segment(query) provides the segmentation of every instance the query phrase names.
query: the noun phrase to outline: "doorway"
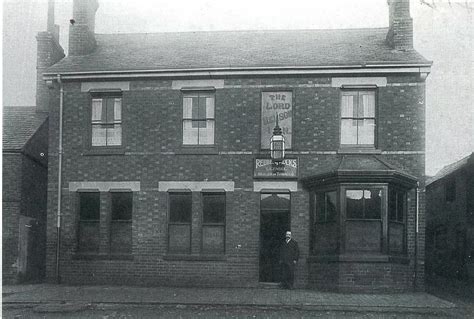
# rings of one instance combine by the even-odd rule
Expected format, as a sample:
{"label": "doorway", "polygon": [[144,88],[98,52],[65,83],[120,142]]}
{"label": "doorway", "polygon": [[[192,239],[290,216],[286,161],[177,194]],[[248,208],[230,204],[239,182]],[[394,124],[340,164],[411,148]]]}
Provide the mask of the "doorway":
{"label": "doorway", "polygon": [[290,229],[290,194],[270,193],[272,194],[261,194],[260,217],[260,257],[259,278],[260,282],[271,282],[275,283],[281,281],[281,270],[279,262],[280,256],[280,247],[284,240],[286,231]]}

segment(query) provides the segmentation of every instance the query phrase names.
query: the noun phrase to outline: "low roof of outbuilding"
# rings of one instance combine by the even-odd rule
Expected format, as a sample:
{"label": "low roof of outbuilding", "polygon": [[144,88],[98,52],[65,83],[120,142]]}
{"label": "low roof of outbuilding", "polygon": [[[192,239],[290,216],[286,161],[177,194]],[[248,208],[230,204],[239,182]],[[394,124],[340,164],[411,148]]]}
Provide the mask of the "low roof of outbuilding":
{"label": "low roof of outbuilding", "polygon": [[5,106],[3,109],[3,135],[2,139],[3,145],[3,151],[18,151],[22,149],[29,140],[46,120],[49,115],[45,112],[37,112],[36,107],[26,106]]}

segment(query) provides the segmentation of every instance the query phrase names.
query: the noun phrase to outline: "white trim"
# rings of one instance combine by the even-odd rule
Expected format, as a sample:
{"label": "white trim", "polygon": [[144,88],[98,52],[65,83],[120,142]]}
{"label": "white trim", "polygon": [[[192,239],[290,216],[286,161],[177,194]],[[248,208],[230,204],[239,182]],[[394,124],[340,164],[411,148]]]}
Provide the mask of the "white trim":
{"label": "white trim", "polygon": [[[385,65],[365,67],[361,65],[335,66],[319,67],[305,67],[253,68],[225,68],[203,69],[192,69],[194,70],[185,69],[147,70],[102,71],[80,72],[58,72],[62,75],[62,79],[81,79],[136,78],[173,77],[203,77],[208,78],[230,76],[240,76],[279,75],[297,75],[340,74],[365,74],[388,73],[414,73],[429,72],[431,64],[400,64],[387,67]],[[58,73],[44,73],[43,80],[55,80]]]}
{"label": "white trim", "polygon": [[158,183],[158,190],[161,192],[166,192],[171,189],[187,189],[191,191],[195,191],[198,192],[204,189],[223,189],[227,192],[231,192],[234,191],[234,187],[235,183],[232,181],[164,181]]}
{"label": "white trim", "polygon": [[172,89],[175,90],[180,90],[184,87],[197,87],[195,88],[204,87],[213,87],[217,89],[222,89],[224,86],[224,80],[222,79],[211,80],[207,79],[204,79],[200,80],[176,80],[172,81]]}
{"label": "white trim", "polygon": [[81,92],[88,92],[91,90],[96,90],[119,89],[123,91],[129,91],[130,89],[130,82],[128,81],[109,81],[107,82],[82,82],[81,85]]}
{"label": "white trim", "polygon": [[387,78],[385,77],[335,77],[333,78],[332,79],[331,86],[334,87],[341,87],[344,85],[355,85],[353,86],[362,85],[375,85],[378,87],[383,87],[387,86]]}
{"label": "white trim", "polygon": [[69,191],[74,192],[83,189],[96,189],[101,192],[106,192],[112,189],[129,189],[132,191],[140,191],[140,181],[125,181],[121,182],[115,181],[109,182],[87,181],[82,182],[69,182]]}
{"label": "white trim", "polygon": [[296,181],[254,181],[253,184],[253,191],[255,192],[259,192],[263,189],[275,189],[290,190],[291,192],[295,192],[298,190],[297,183]]}

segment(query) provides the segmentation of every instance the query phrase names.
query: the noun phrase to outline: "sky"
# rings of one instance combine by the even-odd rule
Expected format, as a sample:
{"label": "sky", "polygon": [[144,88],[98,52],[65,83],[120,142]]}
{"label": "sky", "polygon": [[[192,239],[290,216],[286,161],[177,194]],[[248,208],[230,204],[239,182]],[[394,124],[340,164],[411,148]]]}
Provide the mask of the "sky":
{"label": "sky", "polygon": [[[291,0],[242,0],[238,1],[206,0],[133,0],[100,0],[96,18],[96,33],[117,33],[228,30],[362,28],[388,26],[388,8],[386,0],[333,0],[329,1]],[[465,8],[466,0],[459,1],[435,0],[435,9],[422,4],[420,0],[411,0],[411,15],[414,21],[414,37],[415,49],[428,59],[433,61],[432,71],[426,81],[426,175],[433,175],[444,166],[458,160],[474,151],[474,0],[467,1],[471,9]],[[3,0],[3,40],[2,45],[3,65],[3,105],[31,106],[35,104],[36,33],[46,29],[47,0]],[[72,16],[72,0],[57,0],[55,14],[61,29],[60,42],[67,52],[67,37],[69,20]],[[434,0],[425,0],[430,4]]]}

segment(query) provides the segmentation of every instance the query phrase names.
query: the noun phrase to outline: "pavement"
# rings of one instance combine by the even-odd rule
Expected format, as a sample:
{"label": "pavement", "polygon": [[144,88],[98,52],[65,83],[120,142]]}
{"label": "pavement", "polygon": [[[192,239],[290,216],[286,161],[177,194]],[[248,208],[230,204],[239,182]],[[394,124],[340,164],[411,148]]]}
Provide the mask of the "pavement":
{"label": "pavement", "polygon": [[140,287],[118,286],[76,286],[49,284],[36,284],[32,285],[14,285],[2,287],[2,308],[32,306],[59,310],[78,310],[97,305],[211,305],[215,306],[270,307],[325,311],[404,312],[411,313],[440,313],[456,309],[456,304],[426,293],[374,294],[350,294],[323,292],[313,290],[297,289],[289,290],[261,288],[192,288],[170,287]]}

